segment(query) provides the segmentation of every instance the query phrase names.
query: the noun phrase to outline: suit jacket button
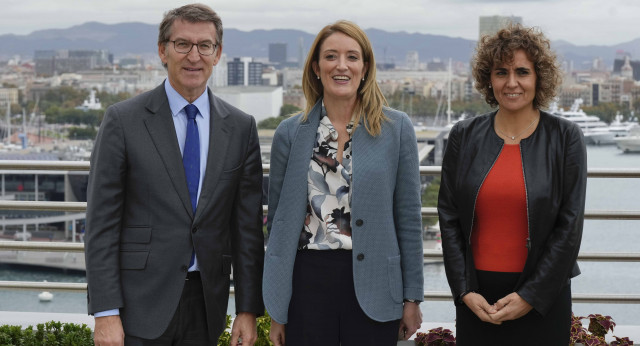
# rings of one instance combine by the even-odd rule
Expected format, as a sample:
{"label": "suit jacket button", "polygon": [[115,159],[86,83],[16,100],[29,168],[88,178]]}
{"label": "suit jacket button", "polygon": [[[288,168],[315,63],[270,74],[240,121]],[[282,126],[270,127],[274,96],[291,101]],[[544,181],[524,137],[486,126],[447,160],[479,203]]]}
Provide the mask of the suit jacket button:
{"label": "suit jacket button", "polygon": [[198,229],[196,228],[198,227],[194,227],[191,231],[192,233],[196,233]]}
{"label": "suit jacket button", "polygon": [[363,225],[363,221],[362,219],[358,219],[357,221],[356,219],[356,226],[361,226]]}
{"label": "suit jacket button", "polygon": [[359,253],[357,256],[357,260],[360,261],[362,261],[364,258],[365,257],[363,253]]}

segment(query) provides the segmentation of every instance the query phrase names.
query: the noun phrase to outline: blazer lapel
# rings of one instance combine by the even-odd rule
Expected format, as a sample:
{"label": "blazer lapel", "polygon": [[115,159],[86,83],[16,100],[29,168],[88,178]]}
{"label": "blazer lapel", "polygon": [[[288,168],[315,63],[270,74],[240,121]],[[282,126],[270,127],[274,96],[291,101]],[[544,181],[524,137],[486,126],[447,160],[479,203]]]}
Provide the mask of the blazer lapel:
{"label": "blazer lapel", "polygon": [[[284,205],[288,206],[282,211],[286,214],[291,214],[291,220],[303,220],[306,212],[308,176],[309,165],[316,140],[316,135],[320,119],[322,100],[319,100],[310,112],[305,122],[301,122],[292,141],[284,182],[280,198],[280,201],[285,201]],[[300,232],[300,228],[290,227],[291,232]]]}
{"label": "blazer lapel", "polygon": [[[288,170],[302,173],[308,171],[309,161],[311,157],[316,140],[316,134],[318,129],[320,116],[322,107],[322,100],[319,100],[314,106],[308,115],[307,120],[300,124],[293,141],[290,156]],[[307,174],[296,174],[296,176],[300,176],[304,178],[304,184],[307,184]]]}
{"label": "blazer lapel", "polygon": [[196,212],[195,218],[198,218],[203,212],[211,201],[213,196],[212,196],[216,186],[219,182],[219,177],[223,170],[234,128],[229,118],[230,114],[228,109],[224,107],[217,97],[208,89],[210,104],[210,132],[209,147],[205,175]]}
{"label": "blazer lapel", "polygon": [[153,114],[144,121],[150,136],[161,158],[174,187],[180,198],[187,212],[193,217],[193,214],[183,166],[182,159],[176,135],[173,119],[164,88],[164,84],[162,84],[151,93],[149,101],[146,106],[147,110]]}

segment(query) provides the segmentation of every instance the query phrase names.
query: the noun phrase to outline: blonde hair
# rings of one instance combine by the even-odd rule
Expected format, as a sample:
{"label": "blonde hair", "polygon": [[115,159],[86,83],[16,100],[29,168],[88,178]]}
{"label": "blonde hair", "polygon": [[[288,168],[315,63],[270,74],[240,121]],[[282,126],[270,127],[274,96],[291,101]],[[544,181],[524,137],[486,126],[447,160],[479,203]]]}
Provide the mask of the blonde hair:
{"label": "blonde hair", "polygon": [[321,80],[317,79],[313,69],[313,62],[318,63],[321,45],[328,37],[337,32],[343,33],[357,42],[362,50],[363,62],[368,65],[368,69],[364,76],[365,79],[358,88],[355,117],[355,125],[359,124],[360,120],[364,115],[364,125],[368,133],[373,136],[377,136],[381,131],[382,122],[387,119],[383,112],[383,106],[389,106],[377,83],[376,76],[376,66],[371,43],[362,29],[354,23],[346,20],[340,20],[323,28],[316,37],[311,47],[305,63],[302,84],[303,91],[306,98],[306,106],[301,120],[305,121],[313,107],[322,96],[324,90]]}

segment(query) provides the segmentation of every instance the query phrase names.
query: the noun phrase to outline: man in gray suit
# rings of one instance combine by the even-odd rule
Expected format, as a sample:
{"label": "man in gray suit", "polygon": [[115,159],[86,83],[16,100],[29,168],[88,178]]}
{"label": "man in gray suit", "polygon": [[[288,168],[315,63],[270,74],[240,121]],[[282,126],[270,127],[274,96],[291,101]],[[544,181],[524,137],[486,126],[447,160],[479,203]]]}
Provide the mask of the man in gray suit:
{"label": "man in gray suit", "polygon": [[89,179],[86,239],[86,258],[89,313],[95,315],[95,345],[210,345],[215,343],[225,326],[232,263],[235,289],[236,316],[232,330],[232,346],[241,338],[244,345],[252,345],[257,337],[255,317],[265,311],[260,294],[264,251],[261,198],[262,168],[255,119],[212,95],[206,84],[222,53],[222,21],[210,7],[193,3],[167,12],[160,26],[158,42],[159,56],[168,72],[168,78],[157,88],[108,108],[95,143]]}

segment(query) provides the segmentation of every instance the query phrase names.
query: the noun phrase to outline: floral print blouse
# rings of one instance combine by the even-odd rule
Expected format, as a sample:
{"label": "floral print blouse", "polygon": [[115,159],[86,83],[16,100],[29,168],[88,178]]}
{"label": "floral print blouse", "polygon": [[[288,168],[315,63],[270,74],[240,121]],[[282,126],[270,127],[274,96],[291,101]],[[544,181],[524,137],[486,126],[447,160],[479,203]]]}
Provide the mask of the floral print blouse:
{"label": "floral print blouse", "polygon": [[346,128],[350,138],[344,145],[341,164],[337,159],[338,133],[327,116],[323,105],[312,156],[310,161],[308,173],[308,199],[306,219],[300,236],[298,249],[330,250],[335,249],[352,249],[350,203],[351,205],[351,192],[350,188],[352,171],[351,162],[351,135],[353,128],[353,118]]}

